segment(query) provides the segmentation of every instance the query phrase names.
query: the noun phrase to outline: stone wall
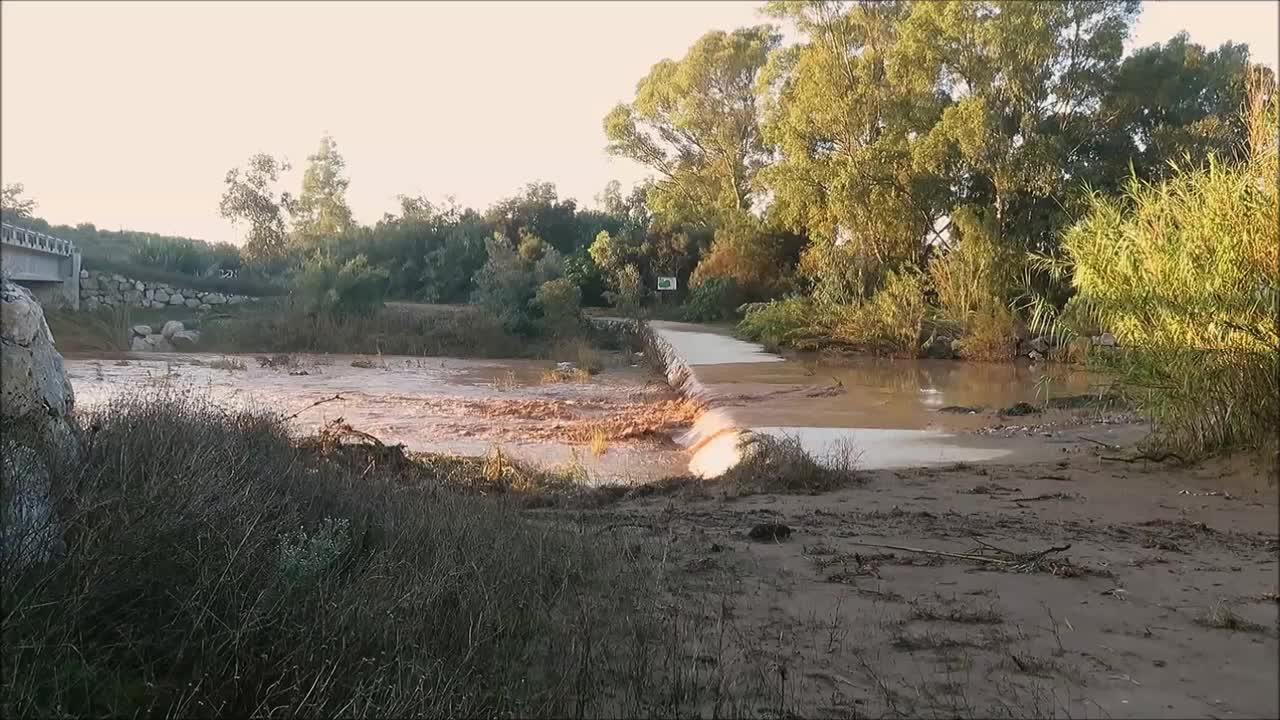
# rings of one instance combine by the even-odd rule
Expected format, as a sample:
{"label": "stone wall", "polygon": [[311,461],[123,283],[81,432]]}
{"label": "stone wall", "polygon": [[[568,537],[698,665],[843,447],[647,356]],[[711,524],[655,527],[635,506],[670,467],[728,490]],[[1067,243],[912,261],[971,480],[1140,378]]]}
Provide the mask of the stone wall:
{"label": "stone wall", "polygon": [[116,273],[93,271],[80,271],[80,309],[92,311],[105,306],[117,307],[158,308],[169,306],[182,306],[199,311],[207,311],[219,306],[259,301],[255,297],[176,287],[169,283],[131,279]]}

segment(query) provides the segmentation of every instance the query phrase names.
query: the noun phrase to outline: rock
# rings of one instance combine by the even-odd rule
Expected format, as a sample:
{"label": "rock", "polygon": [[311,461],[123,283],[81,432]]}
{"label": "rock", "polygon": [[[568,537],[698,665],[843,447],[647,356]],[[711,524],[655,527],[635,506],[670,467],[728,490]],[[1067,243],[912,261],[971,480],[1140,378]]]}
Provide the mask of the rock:
{"label": "rock", "polygon": [[75,463],[79,452],[71,416],[75,397],[41,307],[29,291],[6,280],[0,284],[0,413],[5,429],[2,448],[4,501],[0,521],[3,530],[0,557],[21,567],[50,557],[59,551],[61,530],[53,513],[50,482],[54,476],[47,462]]}
{"label": "rock", "polygon": [[206,312],[210,310],[212,306],[206,303],[200,303],[196,309],[200,312]]}
{"label": "rock", "polygon": [[193,309],[199,307],[201,303],[198,299],[194,298],[186,299],[184,303],[186,307]]}
{"label": "rock", "polygon": [[953,348],[953,340],[945,336],[936,336],[925,349],[925,357],[932,359],[953,359],[957,356]]}
{"label": "rock", "polygon": [[1042,337],[1037,337],[1031,340],[1030,340],[1027,346],[1030,352],[1038,353],[1042,356],[1048,352],[1049,348],[1049,343]]}
{"label": "rock", "polygon": [[785,524],[769,522],[755,525],[748,533],[748,537],[753,540],[760,541],[779,541],[787,539],[792,534],[792,529]]}
{"label": "rock", "polygon": [[571,372],[576,370],[577,366],[572,362],[557,362],[556,367],[556,372]]}
{"label": "rock", "polygon": [[1104,332],[1097,337],[1096,344],[1106,347],[1115,347],[1117,344],[1116,339],[1112,333],[1108,332]]}
{"label": "rock", "polygon": [[205,302],[210,305],[218,305],[227,303],[227,298],[223,295],[219,293],[211,293],[204,298]]}
{"label": "rock", "polygon": [[145,337],[152,334],[152,329],[150,325],[140,324],[132,326],[132,331],[134,335]]}
{"label": "rock", "polygon": [[943,413],[960,414],[976,414],[982,412],[983,408],[979,406],[964,406],[956,405],[954,406],[946,406],[939,408],[937,412]]}
{"label": "rock", "polygon": [[164,324],[161,330],[161,335],[167,339],[171,338],[177,333],[182,332],[186,329],[182,322],[174,320],[170,320]]}
{"label": "rock", "polygon": [[1031,360],[1034,363],[1038,362],[1044,358],[1043,354],[1035,350],[1031,350],[1027,355]]}
{"label": "rock", "polygon": [[163,335],[157,334],[153,334],[146,337],[145,341],[148,347],[147,350],[157,352],[173,352],[175,348]]}
{"label": "rock", "polygon": [[142,294],[135,290],[129,290],[124,293],[123,300],[125,304],[137,306],[143,302]]}
{"label": "rock", "polygon": [[151,350],[151,346],[147,342],[145,337],[135,336],[132,339],[130,349],[133,352],[147,352]]}
{"label": "rock", "polygon": [[147,289],[145,284],[141,281],[135,281],[134,286],[134,290],[135,288],[138,292],[142,292]]}
{"label": "rock", "polygon": [[97,298],[91,297],[86,301],[84,306],[86,310],[91,311],[96,311],[101,305],[101,301]]}
{"label": "rock", "polygon": [[158,309],[158,308],[162,308],[167,306],[167,304],[163,302],[152,300],[150,304],[150,307]]}
{"label": "rock", "polygon": [[1040,408],[1025,402],[1019,402],[1009,407],[1001,410],[1001,415],[1008,416],[1022,416],[1036,414],[1041,412]]}
{"label": "rock", "polygon": [[174,347],[180,350],[193,348],[199,340],[200,335],[198,331],[192,330],[183,330],[175,333],[171,336],[169,336],[169,340]]}
{"label": "rock", "polygon": [[169,302],[170,297],[168,292],[162,289],[155,289],[152,300],[163,304]]}
{"label": "rock", "polygon": [[181,294],[175,293],[170,295],[168,302],[169,306],[176,306],[184,304],[185,300]]}
{"label": "rock", "polygon": [[111,279],[118,283],[123,283],[127,280],[124,277],[118,274],[112,274]]}
{"label": "rock", "polygon": [[232,295],[228,300],[228,304],[239,304],[244,302],[245,298],[237,295]]}

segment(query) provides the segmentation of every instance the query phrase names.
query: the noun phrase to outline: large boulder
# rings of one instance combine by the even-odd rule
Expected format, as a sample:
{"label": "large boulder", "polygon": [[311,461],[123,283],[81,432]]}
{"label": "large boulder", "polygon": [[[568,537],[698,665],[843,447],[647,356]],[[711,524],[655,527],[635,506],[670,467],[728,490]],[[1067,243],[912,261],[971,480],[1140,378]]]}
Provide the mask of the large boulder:
{"label": "large boulder", "polygon": [[49,463],[73,463],[79,452],[71,415],[74,404],[74,394],[40,305],[26,289],[4,280],[0,285],[0,418],[3,428],[3,446],[0,450],[0,490],[4,499],[0,509],[0,556],[21,566],[45,560],[59,551],[61,531],[54,516]]}
{"label": "large boulder", "polygon": [[175,306],[182,305],[185,303],[185,299],[182,294],[176,292],[169,295],[168,305]]}
{"label": "large boulder", "polygon": [[177,333],[184,331],[185,327],[181,321],[171,320],[164,324],[161,331],[161,335],[167,339],[171,338]]}
{"label": "large boulder", "polygon": [[183,350],[188,350],[193,348],[198,342],[200,335],[198,331],[194,330],[183,330],[173,334],[169,340],[176,349]]}
{"label": "large boulder", "polygon": [[146,336],[152,334],[152,329],[150,325],[142,324],[132,326],[132,331],[134,335],[145,337]]}
{"label": "large boulder", "polygon": [[219,293],[211,293],[204,297],[204,303],[211,305],[227,304],[227,297]]}
{"label": "large boulder", "polygon": [[156,352],[174,352],[174,346],[163,335],[157,334],[148,335],[144,340],[148,346],[148,350]]}

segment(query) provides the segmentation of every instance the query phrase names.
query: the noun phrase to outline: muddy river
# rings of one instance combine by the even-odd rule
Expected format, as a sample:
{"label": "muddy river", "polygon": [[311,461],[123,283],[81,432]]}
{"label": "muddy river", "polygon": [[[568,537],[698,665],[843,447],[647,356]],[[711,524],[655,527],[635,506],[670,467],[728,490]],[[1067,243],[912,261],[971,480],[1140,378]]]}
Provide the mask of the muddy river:
{"label": "muddy river", "polygon": [[[289,415],[301,433],[312,431],[337,418],[388,443],[403,443],[409,450],[481,455],[498,448],[514,457],[546,467],[572,466],[594,480],[639,482],[693,471],[702,474],[694,454],[678,443],[698,418],[695,406],[679,398],[659,375],[642,366],[615,361],[597,376],[552,379],[548,361],[293,354],[280,364],[263,364],[257,356],[184,353],[102,357],[68,356],[66,364],[80,407],[98,406],[117,394],[155,386],[196,393],[225,406],[266,409]],[[865,468],[1022,457],[1060,452],[1063,439],[1035,424],[1068,420],[1061,412],[1024,418],[1003,416],[1001,410],[1022,401],[1042,405],[1049,399],[1077,396],[1096,390],[1096,379],[1078,370],[944,361],[838,360],[809,355],[771,361],[707,362],[693,367],[720,411],[729,413],[735,424],[766,432],[798,435],[815,446],[854,437]]]}
{"label": "muddy river", "polygon": [[136,355],[114,358],[66,357],[66,367],[80,407],[93,407],[118,394],[158,385],[201,395],[227,407],[268,409],[291,415],[300,432],[312,431],[337,418],[390,444],[402,443],[410,450],[482,455],[498,447],[511,456],[547,467],[574,465],[585,469],[592,480],[641,481],[683,473],[688,463],[683,451],[669,437],[691,420],[691,409],[656,375],[643,366],[616,366],[582,381],[543,378],[551,364],[533,360],[472,360],[386,356],[380,357],[292,354],[290,363],[274,367],[261,365],[256,356],[183,353]]}

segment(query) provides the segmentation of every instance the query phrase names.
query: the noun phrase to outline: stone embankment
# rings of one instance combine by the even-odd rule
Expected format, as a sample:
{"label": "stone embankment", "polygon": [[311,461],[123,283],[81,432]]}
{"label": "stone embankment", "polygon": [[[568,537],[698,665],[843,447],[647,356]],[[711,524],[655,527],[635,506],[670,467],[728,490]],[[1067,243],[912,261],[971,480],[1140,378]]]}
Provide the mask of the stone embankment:
{"label": "stone embankment", "polygon": [[216,307],[258,301],[255,297],[176,287],[168,283],[133,279],[114,273],[83,270],[81,274],[80,294],[81,300],[81,309],[92,311],[104,306],[115,307],[157,308],[182,306],[197,311],[208,311]]}

